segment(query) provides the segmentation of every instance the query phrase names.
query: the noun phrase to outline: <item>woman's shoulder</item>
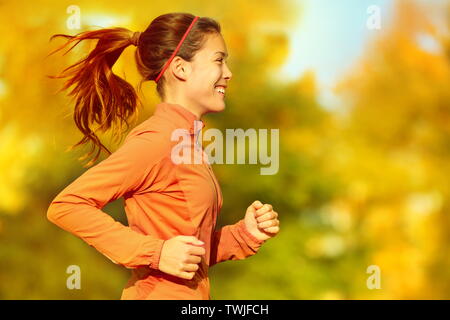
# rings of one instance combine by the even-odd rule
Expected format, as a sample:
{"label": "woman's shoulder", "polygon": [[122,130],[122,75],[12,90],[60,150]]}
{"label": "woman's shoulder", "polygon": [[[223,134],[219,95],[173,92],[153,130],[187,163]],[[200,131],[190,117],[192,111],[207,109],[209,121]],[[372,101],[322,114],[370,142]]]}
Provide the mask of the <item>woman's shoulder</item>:
{"label": "woman's shoulder", "polygon": [[125,141],[133,138],[138,136],[152,140],[159,139],[167,140],[167,143],[170,143],[171,139],[170,139],[173,131],[177,127],[172,123],[170,122],[155,116],[151,116],[151,117],[142,122],[132,129],[128,134],[125,139]]}
{"label": "woman's shoulder", "polygon": [[121,147],[123,149],[133,149],[133,153],[137,153],[144,157],[151,154],[152,157],[160,157],[166,155],[170,155],[171,150],[176,142],[171,140],[172,131],[174,130],[174,126],[169,123],[161,121],[157,117],[152,116],[135,127],[128,133]]}

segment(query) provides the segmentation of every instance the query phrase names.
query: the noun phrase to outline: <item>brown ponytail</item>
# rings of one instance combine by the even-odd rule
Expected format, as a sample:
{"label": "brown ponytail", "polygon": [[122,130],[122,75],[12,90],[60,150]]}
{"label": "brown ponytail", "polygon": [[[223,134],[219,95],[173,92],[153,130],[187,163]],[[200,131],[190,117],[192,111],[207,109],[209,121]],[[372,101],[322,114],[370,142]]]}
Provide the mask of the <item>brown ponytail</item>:
{"label": "brown ponytail", "polygon": [[[133,43],[138,44],[135,57],[139,73],[143,76],[139,84],[139,90],[144,81],[155,79],[174,50],[195,16],[187,13],[172,13],[162,15],[154,19],[146,30],[139,35],[139,41],[136,41],[136,34],[125,28],[108,28],[99,30],[82,32],[74,36],[59,34],[53,35],[50,40],[56,37],[62,37],[69,39],[65,44],[53,51],[50,55],[64,48],[73,43],[66,53],[79,44],[82,40],[91,39],[98,40],[97,45],[87,57],[63,70],[61,74],[50,78],[68,78],[61,90],[65,90],[74,86],[69,95],[75,98],[74,120],[77,126],[84,136],[78,143],[70,147],[70,150],[85,143],[92,142],[92,149],[79,160],[83,160],[89,157],[98,149],[93,159],[88,162],[85,167],[91,166],[98,158],[102,149],[111,154],[109,150],[102,144],[95,132],[99,130],[104,132],[113,127],[113,137],[120,138],[124,132],[122,131],[124,123],[129,128],[128,120],[132,115],[137,115],[139,99],[137,93],[129,83],[112,72],[112,67],[126,47]],[[187,61],[192,61],[195,54],[203,45],[208,34],[221,32],[219,24],[211,18],[200,17],[176,54]],[[163,101],[166,83],[164,74],[157,83],[157,93]],[[100,126],[93,131],[91,125],[96,123]]]}

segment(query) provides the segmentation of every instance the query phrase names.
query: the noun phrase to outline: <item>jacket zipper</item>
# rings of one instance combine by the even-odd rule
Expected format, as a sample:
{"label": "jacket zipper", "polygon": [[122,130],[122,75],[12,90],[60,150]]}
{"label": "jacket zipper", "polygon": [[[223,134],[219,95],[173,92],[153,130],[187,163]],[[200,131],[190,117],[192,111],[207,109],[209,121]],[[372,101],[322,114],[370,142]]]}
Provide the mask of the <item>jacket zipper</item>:
{"label": "jacket zipper", "polygon": [[[215,204],[215,210],[216,216],[214,220],[214,224],[213,231],[214,231],[218,213],[219,207],[219,196],[216,179],[214,177],[212,171],[212,169],[209,163],[206,163],[207,169],[208,167],[208,172],[213,183],[215,192],[216,199]],[[202,158],[204,152],[202,148]]]}
{"label": "jacket zipper", "polygon": [[[218,214],[219,206],[219,197],[217,185],[216,179],[213,176],[211,167],[209,163],[207,161],[206,166],[208,168],[208,172],[213,183],[216,197],[215,206],[216,217],[215,217],[214,221],[213,232],[214,232],[216,224]],[[198,141],[198,134],[195,140],[195,144],[200,148],[202,155],[202,161],[203,163],[204,155],[204,151],[201,144]]]}

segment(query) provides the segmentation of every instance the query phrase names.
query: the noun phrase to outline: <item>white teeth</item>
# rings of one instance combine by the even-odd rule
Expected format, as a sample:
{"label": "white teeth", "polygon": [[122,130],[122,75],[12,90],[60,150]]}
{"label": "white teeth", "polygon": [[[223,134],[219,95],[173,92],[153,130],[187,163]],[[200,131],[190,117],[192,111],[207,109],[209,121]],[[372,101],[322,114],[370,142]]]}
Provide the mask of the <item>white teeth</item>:
{"label": "white teeth", "polygon": [[216,90],[221,93],[224,94],[225,94],[225,89],[220,87],[216,87]]}

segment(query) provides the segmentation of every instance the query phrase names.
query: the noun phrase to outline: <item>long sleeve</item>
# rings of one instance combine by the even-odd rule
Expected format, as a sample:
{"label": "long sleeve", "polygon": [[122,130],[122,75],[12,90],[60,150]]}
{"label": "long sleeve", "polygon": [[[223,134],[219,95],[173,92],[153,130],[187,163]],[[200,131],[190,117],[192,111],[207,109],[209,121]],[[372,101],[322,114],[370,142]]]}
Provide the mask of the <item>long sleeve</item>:
{"label": "long sleeve", "polygon": [[131,269],[143,266],[158,269],[160,254],[164,240],[137,232],[115,220],[109,215],[101,210],[106,204],[119,198],[126,194],[149,188],[154,174],[152,170],[161,157],[161,146],[146,136],[136,136],[123,144],[119,149],[104,160],[86,171],[57,195],[50,205],[47,212],[47,218],[56,225],[82,239],[115,263]]}
{"label": "long sleeve", "polygon": [[245,226],[244,218],[235,224],[231,225],[227,225],[218,230],[214,231],[213,237],[211,245],[210,267],[219,262],[230,260],[241,260],[257,253],[258,250],[265,241],[263,240],[259,240],[249,233]]}

